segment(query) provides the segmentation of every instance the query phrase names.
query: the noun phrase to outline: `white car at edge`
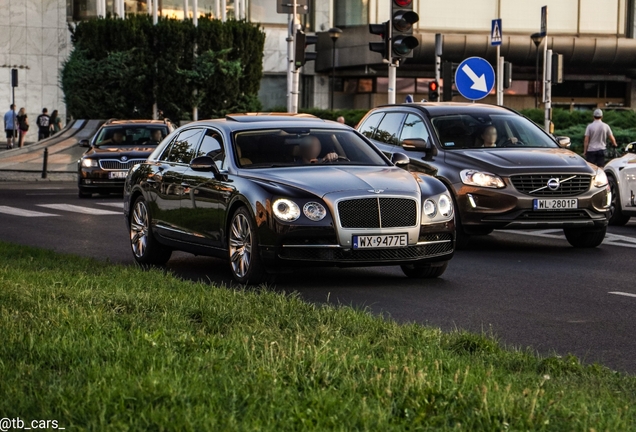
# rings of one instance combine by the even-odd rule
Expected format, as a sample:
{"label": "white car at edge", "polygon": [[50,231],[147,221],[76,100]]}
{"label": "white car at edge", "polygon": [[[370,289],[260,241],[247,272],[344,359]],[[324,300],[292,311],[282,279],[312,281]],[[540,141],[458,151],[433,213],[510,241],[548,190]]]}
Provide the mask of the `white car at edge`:
{"label": "white car at edge", "polygon": [[612,197],[612,201],[609,216],[609,225],[624,225],[629,221],[630,217],[636,217],[636,142],[627,145],[625,151],[627,152],[622,157],[614,159],[605,165],[605,171],[607,175],[611,189]]}

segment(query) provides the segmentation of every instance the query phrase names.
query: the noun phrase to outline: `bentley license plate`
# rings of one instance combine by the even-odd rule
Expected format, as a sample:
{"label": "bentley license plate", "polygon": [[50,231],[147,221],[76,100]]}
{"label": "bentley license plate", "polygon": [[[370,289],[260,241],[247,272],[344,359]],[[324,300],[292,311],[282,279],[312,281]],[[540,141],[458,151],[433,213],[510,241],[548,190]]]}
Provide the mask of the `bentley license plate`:
{"label": "bentley license plate", "polygon": [[114,172],[109,172],[109,179],[125,179],[127,176],[128,172],[126,171],[116,171]]}
{"label": "bentley license plate", "polygon": [[574,209],[578,208],[578,199],[535,199],[533,203],[533,210],[555,210]]}
{"label": "bentley license plate", "polygon": [[408,246],[408,234],[397,234],[395,235],[375,235],[353,236],[353,249],[393,248],[404,247]]}

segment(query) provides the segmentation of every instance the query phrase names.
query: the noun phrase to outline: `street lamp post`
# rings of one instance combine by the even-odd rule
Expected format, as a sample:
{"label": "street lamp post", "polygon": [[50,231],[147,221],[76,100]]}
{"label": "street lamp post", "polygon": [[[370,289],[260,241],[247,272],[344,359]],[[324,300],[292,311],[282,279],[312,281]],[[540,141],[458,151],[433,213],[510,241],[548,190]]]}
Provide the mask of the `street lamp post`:
{"label": "street lamp post", "polygon": [[334,28],[329,29],[328,33],[330,37],[333,42],[332,57],[332,66],[331,89],[331,96],[330,105],[332,112],[334,108],[334,102],[335,80],[335,72],[336,50],[336,43],[342,32],[342,30],[336,27],[332,27]]}
{"label": "street lamp post", "polygon": [[535,33],[530,36],[535,45],[536,49],[536,66],[535,70],[536,74],[535,79],[535,108],[539,108],[539,98],[538,94],[539,82],[539,47],[543,41],[544,37],[541,33]]}

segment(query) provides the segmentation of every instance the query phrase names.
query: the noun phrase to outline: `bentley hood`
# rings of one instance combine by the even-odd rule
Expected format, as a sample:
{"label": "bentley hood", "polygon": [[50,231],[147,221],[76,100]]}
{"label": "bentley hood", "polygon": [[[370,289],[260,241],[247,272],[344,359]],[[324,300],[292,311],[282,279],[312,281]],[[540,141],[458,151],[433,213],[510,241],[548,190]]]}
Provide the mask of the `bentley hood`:
{"label": "bentley hood", "polygon": [[420,193],[420,188],[417,181],[412,174],[402,169],[391,167],[365,167],[343,166],[316,166],[308,167],[301,166],[297,167],[267,169],[244,172],[244,175],[263,183],[274,183],[294,187],[319,197],[339,192],[354,191],[365,194],[369,192],[374,193],[406,193],[410,195],[415,192]]}

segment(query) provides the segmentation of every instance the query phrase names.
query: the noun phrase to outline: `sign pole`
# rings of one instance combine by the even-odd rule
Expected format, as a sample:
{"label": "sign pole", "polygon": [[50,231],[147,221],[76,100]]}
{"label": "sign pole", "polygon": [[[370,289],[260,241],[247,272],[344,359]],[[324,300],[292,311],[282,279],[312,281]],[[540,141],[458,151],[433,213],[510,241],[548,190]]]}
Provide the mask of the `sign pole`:
{"label": "sign pole", "polygon": [[501,56],[501,46],[503,41],[502,26],[502,22],[501,18],[492,20],[491,26],[491,46],[496,46],[496,64],[495,68],[496,72],[496,84],[495,88],[496,98],[496,103],[499,107],[503,105],[503,60]]}
{"label": "sign pole", "polygon": [[498,106],[503,106],[503,80],[501,52],[500,45],[497,45],[496,50],[497,54],[496,55],[497,60],[496,67],[497,72],[496,75],[496,102]]}
{"label": "sign pole", "polygon": [[441,57],[443,53],[443,38],[442,34],[435,34],[435,80],[439,83],[441,79]]}
{"label": "sign pole", "polygon": [[294,44],[295,19],[297,0],[293,0],[291,12],[288,15],[288,38],[286,39],[287,43],[288,56],[287,57],[288,61],[287,74],[287,112],[291,113],[295,113],[294,100],[293,102],[294,96]]}
{"label": "sign pole", "polygon": [[551,108],[552,70],[552,50],[547,50],[546,59],[545,73],[546,77],[545,85],[546,89],[545,112],[545,121],[544,128],[547,133],[552,133],[551,128],[552,108]]}

